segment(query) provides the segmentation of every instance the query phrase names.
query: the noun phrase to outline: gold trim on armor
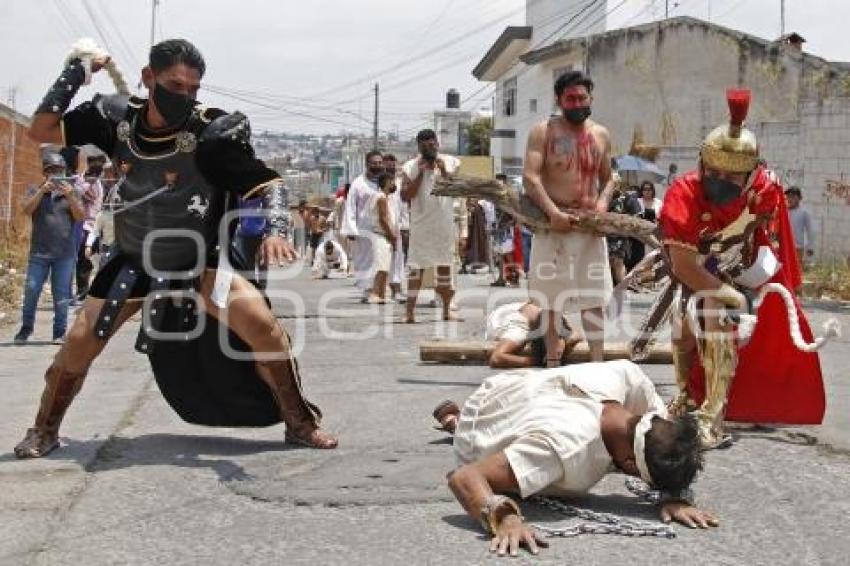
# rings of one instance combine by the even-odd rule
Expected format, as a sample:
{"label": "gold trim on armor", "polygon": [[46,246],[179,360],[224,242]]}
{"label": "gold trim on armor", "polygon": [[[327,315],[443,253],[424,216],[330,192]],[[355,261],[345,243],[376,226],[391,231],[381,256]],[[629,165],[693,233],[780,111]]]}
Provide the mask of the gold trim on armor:
{"label": "gold trim on armor", "polygon": [[729,152],[711,146],[703,145],[701,149],[701,155],[703,164],[714,169],[736,173],[749,173],[757,167],[758,163],[758,156]]}
{"label": "gold trim on armor", "polygon": [[256,186],[242,196],[243,199],[247,199],[252,197],[256,193],[264,189],[273,184],[278,182],[282,182],[282,178],[278,177],[268,181],[260,184]]}
{"label": "gold trim on armor", "polygon": [[168,141],[176,138],[179,132],[162,137],[161,138],[149,137],[144,136],[137,132],[135,133],[138,137],[145,141],[154,143]]}
{"label": "gold trim on armor", "polygon": [[683,248],[699,253],[698,249],[695,245],[687,243],[672,239],[665,239],[661,242],[665,245],[668,245]]}

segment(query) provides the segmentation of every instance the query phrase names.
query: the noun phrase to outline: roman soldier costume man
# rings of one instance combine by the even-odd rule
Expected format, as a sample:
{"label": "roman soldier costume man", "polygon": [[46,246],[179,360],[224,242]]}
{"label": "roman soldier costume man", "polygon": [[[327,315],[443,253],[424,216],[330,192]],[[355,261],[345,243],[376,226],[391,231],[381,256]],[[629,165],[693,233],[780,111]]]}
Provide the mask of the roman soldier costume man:
{"label": "roman soldier costume man", "polygon": [[754,330],[748,341],[740,340],[737,313],[747,311],[753,295],[769,284],[777,284],[790,291],[798,287],[801,281],[783,190],[773,174],[759,164],[759,148],[754,134],[742,126],[750,103],[750,91],[734,89],[727,92],[731,121],[711,131],[702,144],[698,169],[677,178],[666,193],[659,222],[673,277],[681,284],[682,296],[679,315],[674,315],[674,362],[679,394],[669,407],[674,414],[696,409],[703,448],[711,448],[730,443],[723,429],[723,420],[796,424],[820,424],[825,410],[824,390],[819,360],[815,351],[805,352],[795,346],[788,329],[795,329],[794,314],[799,320],[801,334],[810,343],[813,337],[796,297],[783,292],[767,294],[759,306]]}
{"label": "roman soldier costume man", "polygon": [[109,155],[123,173],[112,197],[122,203],[114,217],[116,244],[95,280],[66,340],[45,374],[46,383],[35,422],[14,452],[21,458],[43,456],[58,446],[58,430],[66,410],[81,387],[90,366],[117,328],[143,306],[143,322],[135,348],[148,356],[162,394],[183,419],[193,423],[216,426],[265,426],[284,421],[287,440],[316,448],[335,448],[337,440],[319,428],[320,410],[305,400],[288,334],[277,321],[265,296],[237,271],[241,268],[226,252],[233,219],[224,214],[235,206],[235,196],[261,197],[267,218],[265,239],[260,249],[260,262],[281,264],[295,256],[286,239],[289,227],[286,190],[280,177],[256,158],[249,143],[250,129],[246,116],[201,106],[195,99],[206,64],[194,45],[181,39],[163,41],[153,47],[142,77],[151,97],[144,99],[123,95],[99,95],[66,113],[79,87],[90,80],[91,74],[105,67],[114,75],[108,54],[93,47],[78,47],[35,113],[30,135],[37,141],[77,146],[92,143]]}

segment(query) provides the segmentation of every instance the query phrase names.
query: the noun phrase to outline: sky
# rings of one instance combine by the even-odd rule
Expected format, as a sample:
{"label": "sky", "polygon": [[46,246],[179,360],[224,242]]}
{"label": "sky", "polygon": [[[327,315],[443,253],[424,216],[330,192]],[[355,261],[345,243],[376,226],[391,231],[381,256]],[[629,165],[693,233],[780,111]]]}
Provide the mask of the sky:
{"label": "sky", "polygon": [[[199,98],[207,105],[242,111],[250,117],[254,131],[267,130],[309,134],[370,133],[374,106],[373,84],[379,83],[379,126],[382,132],[396,132],[408,138],[427,123],[429,113],[444,106],[448,88],[460,90],[463,108],[471,111],[490,104],[493,86],[478,82],[470,72],[506,26],[525,24],[525,0],[158,0],[154,40],[176,37],[188,38],[202,51],[208,66]],[[108,49],[135,87],[150,44],[153,0],[2,0],[3,16],[0,21],[0,101],[9,105],[13,89],[16,110],[30,115],[58,73],[71,44],[81,37],[92,37]],[[850,61],[850,43],[843,28],[850,19],[850,0],[786,0],[786,31],[796,31],[807,39],[806,51],[831,60]],[[780,0],[669,0],[670,16],[690,15],[771,40],[780,35]],[[608,0],[608,28],[635,25],[664,17],[665,0]],[[80,102],[98,92],[114,92],[106,76],[96,76],[92,85],[82,88],[74,103]]]}

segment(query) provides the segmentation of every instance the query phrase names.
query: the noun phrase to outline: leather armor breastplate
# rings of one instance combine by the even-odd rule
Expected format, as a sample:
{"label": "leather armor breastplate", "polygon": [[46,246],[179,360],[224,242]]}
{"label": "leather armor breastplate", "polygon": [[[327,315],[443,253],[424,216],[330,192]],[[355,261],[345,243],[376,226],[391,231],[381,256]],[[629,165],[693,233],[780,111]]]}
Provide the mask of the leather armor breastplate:
{"label": "leather armor breastplate", "polygon": [[[150,266],[159,271],[179,271],[185,276],[185,271],[205,264],[208,251],[217,239],[218,224],[223,212],[224,202],[221,193],[205,180],[196,164],[196,152],[201,130],[207,125],[198,118],[196,110],[186,127],[175,134],[173,144],[162,153],[148,154],[142,152],[134,141],[139,117],[131,108],[126,117],[117,127],[117,139],[113,159],[125,172],[118,191],[122,206],[116,213],[114,222],[116,241],[121,252],[140,266]],[[165,186],[169,187],[150,199],[149,194]],[[147,261],[142,258],[148,248]]]}

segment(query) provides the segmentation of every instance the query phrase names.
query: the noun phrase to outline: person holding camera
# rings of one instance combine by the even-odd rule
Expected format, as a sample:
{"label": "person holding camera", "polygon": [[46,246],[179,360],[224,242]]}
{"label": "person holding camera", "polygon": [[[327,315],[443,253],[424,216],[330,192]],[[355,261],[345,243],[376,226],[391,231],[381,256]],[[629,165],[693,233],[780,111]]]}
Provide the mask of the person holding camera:
{"label": "person holding camera", "polygon": [[63,342],[67,326],[68,309],[71,298],[71,283],[77,258],[74,234],[75,224],[85,219],[85,209],[77,193],[81,192],[80,179],[66,177],[66,162],[58,152],[48,151],[42,157],[43,182],[38,186],[30,186],[22,210],[31,216],[32,222],[31,240],[22,311],[22,326],[14,338],[14,344],[26,344],[34,329],[36,307],[46,279],[50,275],[54,309],[53,332],[53,342],[59,344]]}
{"label": "person holding camera", "polygon": [[438,152],[439,145],[436,133],[429,129],[423,129],[416,135],[420,156],[405,163],[403,167],[402,198],[410,203],[410,237],[408,263],[410,267],[405,322],[415,323],[414,310],[425,270],[434,269],[435,291],[442,301],[442,318],[447,321],[457,319],[450,312],[452,298],[454,294],[452,273],[457,235],[454,220],[454,202],[452,198],[432,195],[436,178],[449,176],[456,171],[461,162],[455,157]]}

